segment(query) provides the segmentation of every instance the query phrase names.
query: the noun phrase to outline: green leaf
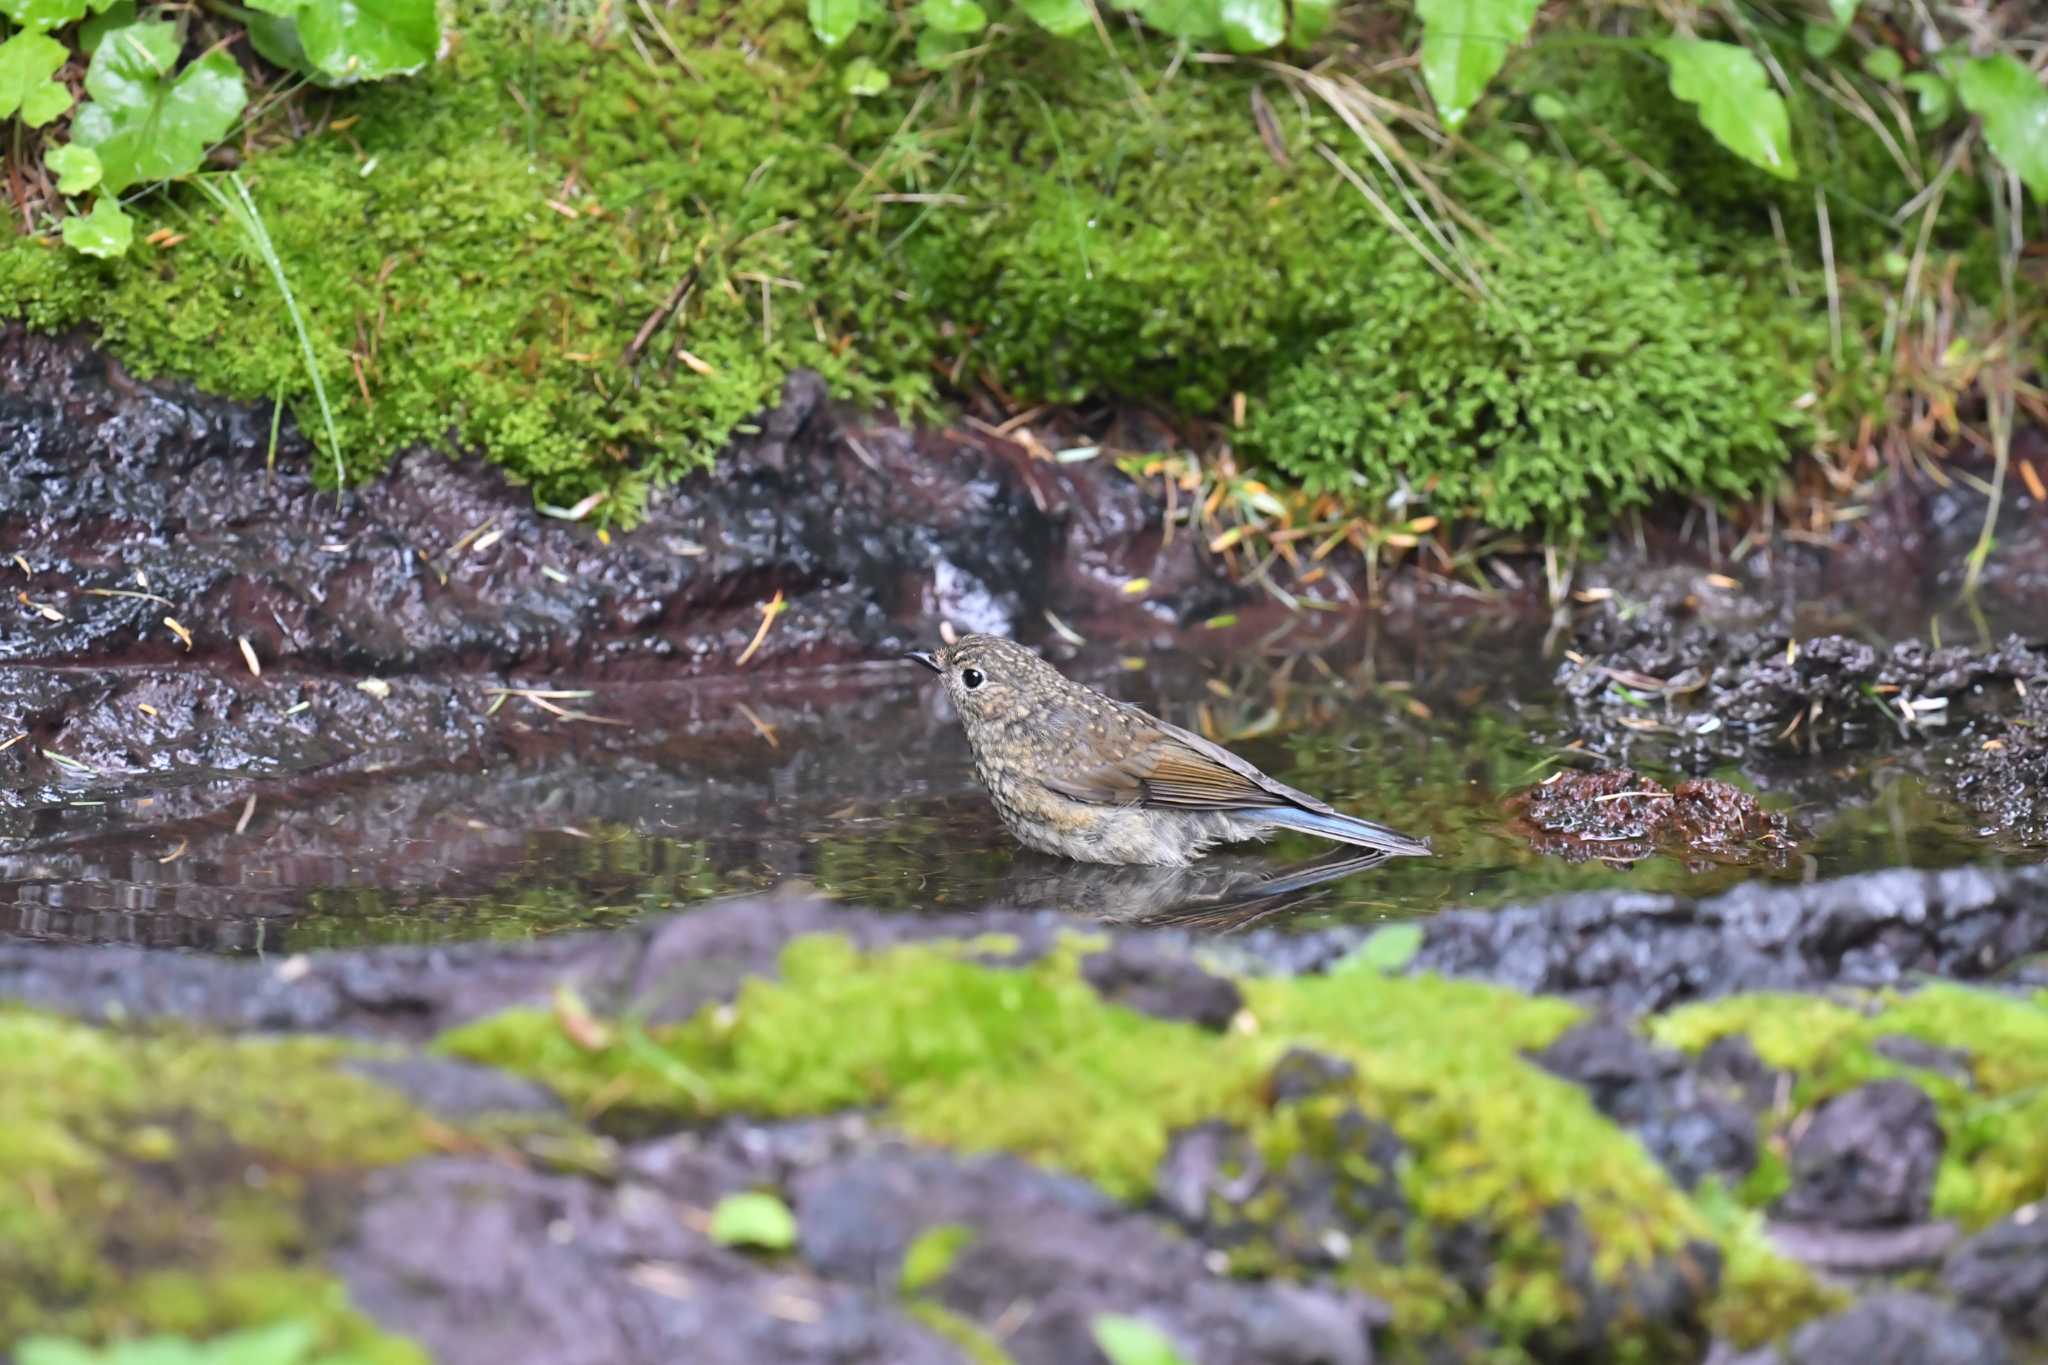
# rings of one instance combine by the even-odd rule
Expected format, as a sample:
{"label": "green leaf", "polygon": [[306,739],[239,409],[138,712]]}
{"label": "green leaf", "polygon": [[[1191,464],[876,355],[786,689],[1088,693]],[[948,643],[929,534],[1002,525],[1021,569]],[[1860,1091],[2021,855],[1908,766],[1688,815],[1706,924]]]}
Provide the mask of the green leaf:
{"label": "green leaf", "polygon": [[1508,52],[1530,33],[1540,0],[1418,0],[1417,9],[1424,27],[1421,55],[1424,79],[1445,127],[1459,127],[1506,59]]}
{"label": "green leaf", "polygon": [[1163,33],[1197,43],[1209,41],[1221,36],[1220,0],[1145,0],[1139,11],[1145,23]]}
{"label": "green leaf", "polygon": [[1262,51],[1278,46],[1286,37],[1287,19],[1285,0],[1219,0],[1218,15],[1225,40],[1233,51],[1243,53]]}
{"label": "green leaf", "polygon": [[1188,1365],[1187,1360],[1164,1332],[1143,1319],[1125,1315],[1097,1314],[1091,1321],[1091,1331],[1097,1345],[1111,1365]]}
{"label": "green leaf", "polygon": [[1903,78],[1902,87],[1916,94],[1918,110],[1923,120],[1932,126],[1938,126],[1947,121],[1953,112],[1955,104],[1955,89],[1951,82],[1939,74],[1928,72],[1915,72]]}
{"label": "green leaf", "polygon": [[1963,61],[1956,64],[1956,87],[1963,106],[1982,120],[1985,140],[1998,160],[2019,177],[2037,201],[2048,201],[2048,87],[2022,61],[2006,52]]}
{"label": "green leaf", "polygon": [[1018,0],[1019,6],[1031,20],[1047,31],[1059,36],[1071,36],[1089,27],[1093,21],[1086,0]]}
{"label": "green leaf", "polygon": [[977,1230],[963,1224],[939,1224],[927,1229],[917,1237],[906,1251],[900,1275],[900,1289],[905,1294],[916,1294],[943,1278],[963,1251],[977,1239]]}
{"label": "green leaf", "polygon": [[20,28],[35,33],[44,33],[82,18],[87,10],[87,0],[0,0],[0,12]]}
{"label": "green leaf", "polygon": [[1829,10],[1837,28],[1846,30],[1853,21],[1859,8],[1861,0],[1829,0]]}
{"label": "green leaf", "polygon": [[860,24],[864,9],[863,0],[808,0],[808,17],[812,30],[822,44],[828,48],[835,48],[842,44]]}
{"label": "green leaf", "polygon": [[927,27],[920,33],[915,50],[916,59],[920,65],[933,70],[941,70],[950,64],[953,58],[968,46],[967,40],[963,37],[934,28]]}
{"label": "green leaf", "polygon": [[88,57],[94,55],[106,33],[134,24],[137,13],[135,0],[114,0],[103,11],[88,18],[78,27],[76,42],[79,51]]}
{"label": "green leaf", "polygon": [[1904,74],[1904,61],[1896,50],[1888,47],[1875,47],[1866,52],[1861,61],[1862,71],[1871,78],[1887,84],[1896,84]]}
{"label": "green leaf", "polygon": [[41,127],[65,112],[73,101],[68,89],[50,79],[68,60],[69,52],[63,44],[41,32],[22,31],[0,43],[0,119],[19,114],[21,121],[29,127]]}
{"label": "green leaf", "polygon": [[871,59],[865,56],[859,56],[850,61],[842,74],[842,88],[856,97],[866,97],[879,94],[889,88],[890,78],[887,72]]}
{"label": "green leaf", "polygon": [[286,1321],[230,1333],[202,1343],[168,1335],[113,1343],[103,1348],[92,1348],[78,1342],[51,1338],[33,1338],[19,1344],[17,1358],[19,1365],[301,1365],[318,1340],[318,1331],[306,1323]]}
{"label": "green leaf", "polygon": [[51,149],[45,156],[46,165],[58,178],[57,188],[62,195],[80,194],[92,189],[102,181],[102,168],[98,156],[91,148],[66,143]]}
{"label": "green leaf", "polygon": [[1802,36],[1803,47],[1807,55],[1817,60],[1827,59],[1838,50],[1846,37],[1846,30],[1831,23],[1812,21],[1804,25]]}
{"label": "green leaf", "polygon": [[1334,15],[1337,0],[1294,0],[1292,7],[1292,20],[1288,41],[1292,46],[1303,47],[1313,43],[1327,31]]}
{"label": "green leaf", "polygon": [[106,258],[124,256],[133,241],[133,221],[123,212],[114,196],[102,190],[90,215],[69,217],[62,222],[62,237],[67,246],[85,255]]}
{"label": "green leaf", "polygon": [[1557,122],[1569,116],[1569,108],[1564,102],[1548,92],[1536,95],[1531,101],[1531,112],[1539,119],[1546,122]]}
{"label": "green leaf", "polygon": [[431,60],[441,38],[434,0],[250,0],[252,8],[272,17],[268,23],[250,25],[253,44],[269,58],[308,73],[321,85],[336,87],[414,73]]}
{"label": "green leaf", "polygon": [[1422,946],[1424,933],[1420,924],[1406,922],[1386,925],[1376,930],[1362,943],[1344,957],[1337,970],[1366,970],[1388,975],[1400,972],[1408,966]]}
{"label": "green leaf", "polygon": [[728,1246],[747,1246],[770,1250],[785,1250],[795,1245],[798,1230],[794,1216],[781,1199],[770,1193],[745,1192],[724,1197],[714,1209],[709,1235],[717,1243]]}
{"label": "green leaf", "polygon": [[226,52],[214,51],[189,65],[173,79],[168,78],[177,58],[178,40],[172,24],[144,22],[108,33],[88,70],[85,83],[92,100],[79,109],[72,124],[72,143],[95,150],[103,166],[103,186],[117,193],[136,184],[183,176],[198,168],[208,148],[221,139],[234,124],[247,101],[240,70]]}
{"label": "green leaf", "polygon": [[966,36],[978,33],[987,26],[988,14],[976,0],[923,0],[921,11],[925,23],[931,30],[955,36]]}
{"label": "green leaf", "polygon": [[1723,42],[1673,38],[1652,45],[1669,67],[1669,85],[1675,97],[1697,106],[1702,124],[1722,145],[1745,160],[1780,178],[1793,179],[1798,171],[1790,146],[1789,117],[1782,97],[1770,87],[1764,67],[1746,47]]}

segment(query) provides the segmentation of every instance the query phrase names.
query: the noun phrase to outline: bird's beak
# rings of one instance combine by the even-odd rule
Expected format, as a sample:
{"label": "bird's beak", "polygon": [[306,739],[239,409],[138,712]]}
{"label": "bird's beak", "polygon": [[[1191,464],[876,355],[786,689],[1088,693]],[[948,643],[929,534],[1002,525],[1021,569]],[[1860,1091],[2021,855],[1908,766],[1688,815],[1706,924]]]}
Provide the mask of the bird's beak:
{"label": "bird's beak", "polygon": [[941,667],[931,652],[909,652],[903,656],[904,659],[918,663],[935,672],[942,672]]}

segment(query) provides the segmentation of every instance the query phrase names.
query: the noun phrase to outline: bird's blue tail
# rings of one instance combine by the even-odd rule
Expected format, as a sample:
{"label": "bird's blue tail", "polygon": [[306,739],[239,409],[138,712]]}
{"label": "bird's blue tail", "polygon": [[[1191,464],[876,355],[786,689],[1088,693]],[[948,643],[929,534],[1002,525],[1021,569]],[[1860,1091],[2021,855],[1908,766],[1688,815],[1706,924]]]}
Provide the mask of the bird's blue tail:
{"label": "bird's blue tail", "polygon": [[1410,837],[1382,825],[1342,814],[1328,814],[1289,806],[1268,808],[1257,812],[1261,818],[1275,827],[1311,834],[1345,843],[1379,850],[1391,856],[1433,856],[1433,851],[1428,842]]}

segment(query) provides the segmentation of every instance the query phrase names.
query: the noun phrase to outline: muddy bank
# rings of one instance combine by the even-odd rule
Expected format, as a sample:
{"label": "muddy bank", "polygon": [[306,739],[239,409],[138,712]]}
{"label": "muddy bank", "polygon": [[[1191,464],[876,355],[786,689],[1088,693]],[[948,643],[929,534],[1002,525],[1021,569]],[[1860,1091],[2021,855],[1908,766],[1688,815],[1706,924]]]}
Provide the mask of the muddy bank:
{"label": "muddy bank", "polygon": [[[269,469],[269,411],[130,379],[81,337],[49,338],[11,326],[0,333],[0,544],[13,589],[0,662],[46,666],[180,663],[242,670],[241,639],[274,671],[363,675],[531,670],[584,675],[729,670],[749,648],[770,602],[780,603],[774,625],[749,657],[753,667],[879,657],[933,637],[941,618],[968,629],[1041,631],[1046,609],[1081,624],[1117,620],[1125,631],[1207,616],[1238,598],[1190,537],[1164,544],[1159,506],[1105,462],[1064,465],[1034,459],[1017,443],[858,422],[833,407],[816,376],[793,376],[780,403],[708,473],[652,494],[636,529],[599,538],[596,516],[577,523],[537,513],[528,494],[476,459],[412,451],[371,484],[337,496],[311,486],[303,447],[288,437]],[[1151,585],[1140,595],[1121,590],[1137,577]]]}

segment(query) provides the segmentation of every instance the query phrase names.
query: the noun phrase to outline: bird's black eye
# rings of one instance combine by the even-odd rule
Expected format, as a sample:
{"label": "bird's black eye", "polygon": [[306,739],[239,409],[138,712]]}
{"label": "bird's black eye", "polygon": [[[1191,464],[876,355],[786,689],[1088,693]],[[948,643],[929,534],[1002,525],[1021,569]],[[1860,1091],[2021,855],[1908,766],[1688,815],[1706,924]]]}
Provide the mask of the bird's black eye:
{"label": "bird's black eye", "polygon": [[971,667],[961,670],[961,684],[969,691],[977,689],[984,683],[984,675],[980,670]]}

